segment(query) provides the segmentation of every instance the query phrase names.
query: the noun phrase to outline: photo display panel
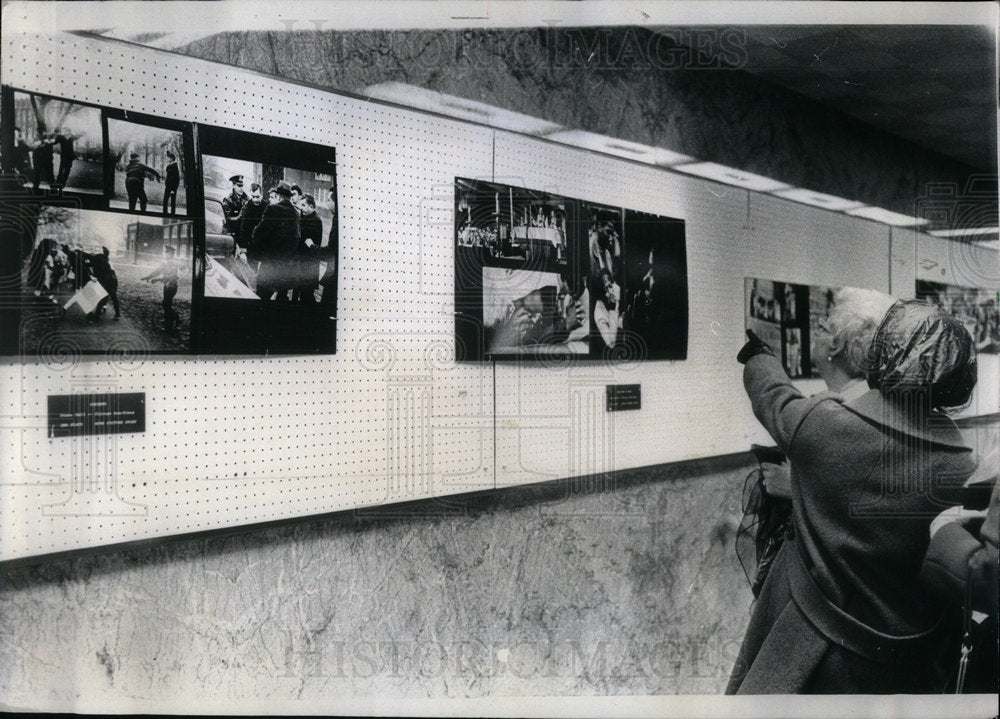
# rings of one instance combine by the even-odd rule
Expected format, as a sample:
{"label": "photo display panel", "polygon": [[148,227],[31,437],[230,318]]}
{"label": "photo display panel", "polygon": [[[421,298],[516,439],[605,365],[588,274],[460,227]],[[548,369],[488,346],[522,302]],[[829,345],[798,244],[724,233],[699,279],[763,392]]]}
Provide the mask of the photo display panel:
{"label": "photo display panel", "polygon": [[160,354],[182,354],[192,351],[193,294],[201,246],[194,218],[187,216],[189,179],[194,156],[191,124],[115,110],[3,87],[4,169],[13,180],[4,210],[17,219],[3,240],[0,270],[18,285],[0,310],[0,345],[4,354],[17,354],[27,361],[77,356],[138,357]]}
{"label": "photo display panel", "polygon": [[338,250],[339,246],[335,152],[330,148],[201,125],[198,129],[203,184],[201,188],[205,222],[205,263],[199,347],[208,352],[247,354],[270,353],[335,353]]}
{"label": "photo display panel", "polygon": [[997,300],[998,292],[980,288],[964,287],[917,279],[916,284],[916,297],[930,301],[960,320],[966,327],[974,340],[978,353],[993,354],[1000,354],[1000,301]]}
{"label": "photo display panel", "polygon": [[456,178],[455,195],[456,281],[456,353],[458,361],[562,358],[685,359],[687,343],[687,281],[684,221],[571,199],[550,193],[479,180]]}

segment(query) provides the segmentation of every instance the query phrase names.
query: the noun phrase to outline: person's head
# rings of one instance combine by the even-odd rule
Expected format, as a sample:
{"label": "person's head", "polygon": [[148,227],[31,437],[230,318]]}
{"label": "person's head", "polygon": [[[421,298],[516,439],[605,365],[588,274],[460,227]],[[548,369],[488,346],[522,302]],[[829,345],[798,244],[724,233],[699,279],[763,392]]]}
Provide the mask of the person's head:
{"label": "person's head", "polygon": [[927,408],[943,410],[960,408],[968,404],[977,380],[977,364],[974,341],[961,321],[934,305],[922,300],[897,301],[889,310],[876,330],[869,352],[867,377],[869,386],[890,399],[906,398],[910,404],[920,402],[919,395],[924,395]]}
{"label": "person's head", "polygon": [[848,287],[838,289],[834,295],[834,303],[827,317],[821,320],[812,335],[811,354],[818,371],[831,389],[840,389],[838,385],[847,380],[864,376],[867,368],[868,352],[875,331],[894,299],[888,295],[874,290]]}
{"label": "person's head", "polygon": [[20,142],[22,138],[22,132],[20,127],[15,126],[14,130],[15,136],[15,143]]}
{"label": "person's head", "polygon": [[164,249],[165,256],[169,259],[174,257],[176,252],[174,247],[170,246],[165,246]]}
{"label": "person's head", "polygon": [[133,152],[131,153],[130,154],[130,161],[135,162],[139,160],[139,156],[138,153]]}
{"label": "person's head", "polygon": [[302,200],[303,194],[301,188],[296,184],[294,184],[289,187],[291,194],[291,200],[292,204],[298,206]]}
{"label": "person's head", "polygon": [[302,196],[300,203],[300,206],[304,214],[314,214],[316,207],[316,203],[314,197],[308,194]]}
{"label": "person's head", "polygon": [[173,152],[168,150],[166,153],[167,158],[171,161],[172,161],[176,160],[176,156]]}
{"label": "person's head", "polygon": [[245,194],[244,185],[244,176],[240,174],[237,174],[230,177],[229,179],[232,184],[232,189],[234,193],[239,194]]}
{"label": "person's head", "polygon": [[105,246],[102,246],[102,254],[106,257],[108,257],[110,253],[109,249]]}
{"label": "person's head", "polygon": [[263,191],[261,185],[255,182],[251,184],[250,188],[251,190],[249,196],[251,201],[256,204],[260,204],[263,200]]}
{"label": "person's head", "polygon": [[614,279],[610,271],[606,269],[602,269],[600,276],[601,284],[600,289],[601,293],[600,297],[609,311],[615,307]]}
{"label": "person's head", "polygon": [[271,204],[276,204],[283,201],[289,201],[292,196],[291,190],[287,183],[283,182],[280,182],[269,190],[269,200]]}

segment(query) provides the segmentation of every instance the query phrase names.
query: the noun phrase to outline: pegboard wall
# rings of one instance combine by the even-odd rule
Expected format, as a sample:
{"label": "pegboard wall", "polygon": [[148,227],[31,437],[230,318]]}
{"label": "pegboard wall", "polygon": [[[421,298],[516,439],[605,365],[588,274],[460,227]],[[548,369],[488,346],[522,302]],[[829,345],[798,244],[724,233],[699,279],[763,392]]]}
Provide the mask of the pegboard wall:
{"label": "pegboard wall", "polygon": [[[2,82],[19,89],[139,113],[321,144],[336,149],[340,248],[337,354],[328,356],[247,358],[188,357],[124,360],[59,356],[45,363],[8,361],[0,367],[0,559],[7,560],[75,549],[324,513],[411,500],[742,451],[766,437],[751,416],[734,356],[743,341],[743,277],[754,276],[804,283],[868,286],[888,291],[890,281],[912,285],[917,262],[906,263],[887,227],[670,172],[491,129],[291,84],[235,68],[120,43],[69,35],[8,37],[3,49]],[[688,360],[639,363],[542,361],[455,364],[454,289],[454,178],[479,178],[686,220],[690,321]],[[145,392],[145,433],[50,440],[46,432],[46,401],[49,394]],[[642,410],[609,414],[603,408],[607,384],[642,384]]]}

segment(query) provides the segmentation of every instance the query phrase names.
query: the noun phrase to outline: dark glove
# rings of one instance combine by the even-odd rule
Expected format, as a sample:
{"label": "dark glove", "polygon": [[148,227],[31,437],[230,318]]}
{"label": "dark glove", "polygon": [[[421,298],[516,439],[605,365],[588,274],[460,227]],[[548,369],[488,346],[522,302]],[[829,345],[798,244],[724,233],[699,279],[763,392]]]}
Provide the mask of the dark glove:
{"label": "dark glove", "polygon": [[746,364],[749,359],[759,354],[766,354],[774,356],[774,353],[770,346],[761,340],[753,331],[748,329],[746,333],[748,340],[739,352],[737,356],[737,361],[742,364]]}

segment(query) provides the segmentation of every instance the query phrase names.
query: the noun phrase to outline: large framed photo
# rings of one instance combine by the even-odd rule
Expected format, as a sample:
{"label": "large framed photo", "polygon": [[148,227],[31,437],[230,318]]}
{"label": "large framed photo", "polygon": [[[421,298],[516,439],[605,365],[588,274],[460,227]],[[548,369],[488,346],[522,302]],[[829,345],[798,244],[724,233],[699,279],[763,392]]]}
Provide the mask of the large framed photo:
{"label": "large framed photo", "polygon": [[199,345],[205,351],[224,353],[265,353],[269,352],[334,353],[337,304],[338,245],[339,241],[335,153],[334,149],[218,128],[199,126],[203,183],[201,191],[205,222],[205,252]]}
{"label": "large framed photo", "polygon": [[188,189],[193,155],[187,149],[190,145],[188,124],[156,118],[145,118],[134,113],[106,110],[107,136],[107,165],[106,169],[107,191],[110,207],[136,212],[160,214],[168,216],[188,215]]}
{"label": "large framed photo", "polygon": [[687,281],[684,221],[483,180],[455,178],[456,353],[458,361],[541,359],[555,357],[582,359],[685,359],[687,344]]}

